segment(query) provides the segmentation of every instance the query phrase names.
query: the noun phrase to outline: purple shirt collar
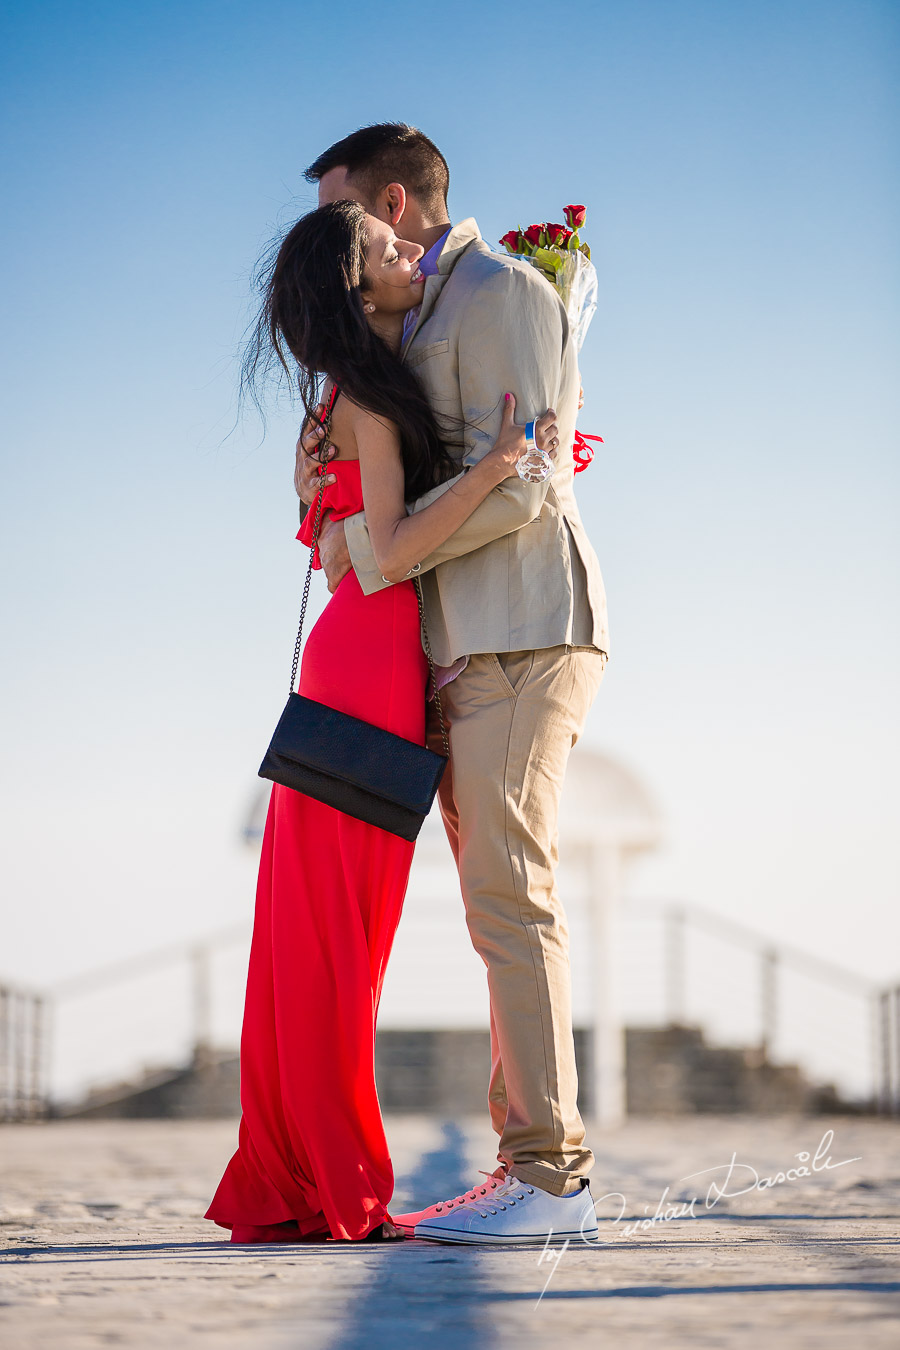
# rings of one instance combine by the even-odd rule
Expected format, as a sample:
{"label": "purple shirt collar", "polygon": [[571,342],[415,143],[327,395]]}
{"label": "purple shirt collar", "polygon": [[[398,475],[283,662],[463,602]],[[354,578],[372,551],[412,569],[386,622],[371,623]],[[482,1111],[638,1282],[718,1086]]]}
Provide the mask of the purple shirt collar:
{"label": "purple shirt collar", "polygon": [[[452,225],[445,233],[428,251],[419,261],[419,268],[425,277],[437,275],[438,271],[438,260],[447,238],[452,229]],[[409,311],[404,322],[402,341],[405,343],[416,323],[422,306],[418,305]]]}
{"label": "purple shirt collar", "polygon": [[436,275],[438,271],[438,259],[452,227],[448,227],[447,230],[419,261],[419,268],[425,276]]}

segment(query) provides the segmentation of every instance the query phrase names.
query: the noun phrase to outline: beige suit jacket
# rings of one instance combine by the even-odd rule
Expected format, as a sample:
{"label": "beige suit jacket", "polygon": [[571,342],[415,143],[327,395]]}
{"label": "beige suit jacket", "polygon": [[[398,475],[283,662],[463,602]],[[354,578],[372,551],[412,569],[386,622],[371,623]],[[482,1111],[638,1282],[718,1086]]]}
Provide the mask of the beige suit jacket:
{"label": "beige suit jacket", "polygon": [[[554,406],[560,417],[560,448],[553,477],[545,484],[527,484],[515,476],[498,486],[453,535],[412,570],[421,576],[428,631],[436,663],[447,666],[463,655],[538,649],[569,643],[609,650],[605,591],[597,558],[584,530],[573,491],[573,446],[580,380],[565,309],[554,289],[528,264],[489,250],[472,218],[451,229],[438,260],[438,274],[427,278],[419,319],[404,347],[404,358],[424,385],[435,413],[451,418],[463,443],[454,453],[465,470],[490,450],[499,431],[505,391],[516,396],[516,420],[521,424]],[[347,546],[363,591],[368,594],[385,586],[375,562],[363,512],[345,520]],[[452,478],[413,503],[408,511],[421,510],[458,480]]]}

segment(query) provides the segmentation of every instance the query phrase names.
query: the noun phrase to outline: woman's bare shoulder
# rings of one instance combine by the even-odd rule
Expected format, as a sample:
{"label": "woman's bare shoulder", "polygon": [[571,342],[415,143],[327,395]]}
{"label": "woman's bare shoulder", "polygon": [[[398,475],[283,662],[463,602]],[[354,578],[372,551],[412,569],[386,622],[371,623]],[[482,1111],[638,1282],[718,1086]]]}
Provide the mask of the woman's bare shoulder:
{"label": "woman's bare shoulder", "polygon": [[[360,448],[391,447],[399,448],[399,433],[396,423],[390,419],[348,399],[343,399],[348,429],[352,430],[356,457],[359,458]],[[342,400],[339,399],[335,406],[335,414]]]}
{"label": "woman's bare shoulder", "polygon": [[[355,405],[347,398],[337,397],[331,414],[330,433],[330,440],[335,448],[337,458],[355,460],[359,459],[356,430]],[[323,396],[327,404],[331,391],[326,389]]]}

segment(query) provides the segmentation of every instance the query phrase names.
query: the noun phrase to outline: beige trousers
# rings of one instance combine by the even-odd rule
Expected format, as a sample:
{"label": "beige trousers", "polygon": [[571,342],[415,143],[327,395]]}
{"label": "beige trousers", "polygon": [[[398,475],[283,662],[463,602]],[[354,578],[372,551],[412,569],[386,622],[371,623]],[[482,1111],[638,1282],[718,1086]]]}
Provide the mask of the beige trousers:
{"label": "beige trousers", "polygon": [[[580,734],[605,669],[605,655],[590,649],[557,646],[541,650],[471,656],[465,670],[440,692],[450,735],[451,761],[441,783],[440,802],[446,830],[457,862],[470,937],[486,966],[490,997],[492,1060],[489,1101],[492,1124],[500,1139],[498,1156],[520,1178],[558,1196],[574,1190],[593,1164],[578,1106],[571,1010],[568,928],[556,885],[560,796],[569,753]],[[441,749],[434,707],[429,705],[429,745]]]}

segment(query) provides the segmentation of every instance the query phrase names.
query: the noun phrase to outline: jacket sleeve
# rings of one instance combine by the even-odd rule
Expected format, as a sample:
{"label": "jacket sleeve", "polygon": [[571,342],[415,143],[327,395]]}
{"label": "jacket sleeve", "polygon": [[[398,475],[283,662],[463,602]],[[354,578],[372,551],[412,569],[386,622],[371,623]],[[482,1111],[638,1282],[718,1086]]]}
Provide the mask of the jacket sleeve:
{"label": "jacket sleeve", "polygon": [[[567,314],[556,292],[534,272],[503,264],[474,291],[460,326],[458,351],[461,404],[465,420],[463,473],[491,450],[499,431],[505,392],[512,392],[516,399],[516,422],[523,424],[558,404],[563,355],[568,335]],[[549,484],[529,484],[514,475],[496,487],[455,532],[413,569],[418,574],[516,531],[539,516]],[[349,553],[363,592],[368,594],[385,586],[375,562],[363,512],[344,520]],[[408,507],[409,514],[423,509],[458,482],[460,474],[428,492]]]}

